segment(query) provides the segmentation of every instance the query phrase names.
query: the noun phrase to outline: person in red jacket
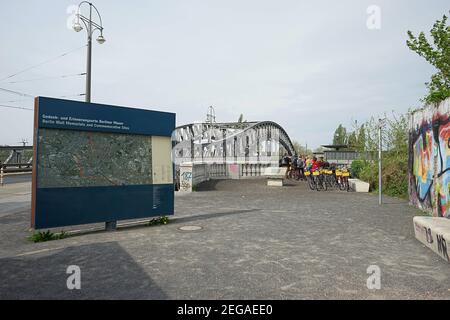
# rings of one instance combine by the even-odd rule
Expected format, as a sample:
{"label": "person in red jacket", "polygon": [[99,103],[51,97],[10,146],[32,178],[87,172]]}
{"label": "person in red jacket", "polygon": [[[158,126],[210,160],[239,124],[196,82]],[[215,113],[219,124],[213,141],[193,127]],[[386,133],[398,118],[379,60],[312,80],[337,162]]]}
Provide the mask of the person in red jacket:
{"label": "person in red jacket", "polygon": [[313,164],[311,170],[314,171],[315,171],[321,168],[322,167],[324,162],[323,161],[323,157],[320,157],[320,160],[316,160],[318,159],[315,157],[313,159]]}

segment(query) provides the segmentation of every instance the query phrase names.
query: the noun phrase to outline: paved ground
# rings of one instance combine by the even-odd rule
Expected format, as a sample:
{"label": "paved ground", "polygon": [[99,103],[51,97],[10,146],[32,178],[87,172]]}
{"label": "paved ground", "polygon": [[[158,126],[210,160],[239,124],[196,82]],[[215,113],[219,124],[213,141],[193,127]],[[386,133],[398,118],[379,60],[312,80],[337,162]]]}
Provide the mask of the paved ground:
{"label": "paved ground", "polygon": [[[413,236],[412,217],[420,213],[402,200],[387,198],[384,206],[378,208],[376,195],[336,192],[310,192],[304,183],[294,183],[283,188],[267,187],[264,180],[229,180],[209,183],[200,187],[198,192],[176,196],[176,213],[173,222],[165,226],[125,228],[115,232],[93,232],[56,241],[35,244],[27,241],[29,218],[29,183],[17,183],[0,189],[0,298],[116,299],[318,299],[386,299],[450,299],[450,265],[419,243]],[[80,291],[71,291],[66,288],[66,269],[68,265],[80,265],[82,286]],[[367,267],[374,264],[381,268],[381,290],[367,290]],[[201,226],[203,230],[191,232],[182,231],[177,228],[187,225]]]}

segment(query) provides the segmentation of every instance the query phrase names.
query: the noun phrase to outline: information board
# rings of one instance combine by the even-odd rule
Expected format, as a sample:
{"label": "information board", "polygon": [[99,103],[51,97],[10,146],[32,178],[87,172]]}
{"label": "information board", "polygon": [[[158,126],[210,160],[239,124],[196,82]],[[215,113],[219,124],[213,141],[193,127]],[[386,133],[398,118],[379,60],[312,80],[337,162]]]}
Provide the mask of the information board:
{"label": "information board", "polygon": [[36,97],[35,101],[34,144],[32,191],[32,211],[31,226],[37,229],[139,218],[173,214],[174,207],[173,164],[171,158],[172,147],[171,135],[175,127],[175,114],[164,112],[41,97]]}

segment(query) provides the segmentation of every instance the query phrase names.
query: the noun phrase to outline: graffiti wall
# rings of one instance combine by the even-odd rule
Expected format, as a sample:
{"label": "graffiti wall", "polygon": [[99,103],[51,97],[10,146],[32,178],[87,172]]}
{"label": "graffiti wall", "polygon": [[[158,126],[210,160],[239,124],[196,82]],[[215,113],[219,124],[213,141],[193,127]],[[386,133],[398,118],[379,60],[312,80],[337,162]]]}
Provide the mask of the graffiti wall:
{"label": "graffiti wall", "polygon": [[423,109],[413,113],[410,120],[409,145],[409,187],[410,203],[424,210],[433,214],[433,216],[450,218],[450,170],[450,98],[436,106],[428,106]]}

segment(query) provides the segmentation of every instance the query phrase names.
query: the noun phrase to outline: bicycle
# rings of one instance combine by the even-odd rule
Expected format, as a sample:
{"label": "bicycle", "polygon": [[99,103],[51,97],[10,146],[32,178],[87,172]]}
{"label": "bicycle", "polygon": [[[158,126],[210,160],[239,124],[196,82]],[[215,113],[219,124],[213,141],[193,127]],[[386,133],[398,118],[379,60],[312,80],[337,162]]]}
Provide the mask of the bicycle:
{"label": "bicycle", "polygon": [[343,191],[343,190],[350,191],[350,188],[348,179],[350,175],[350,174],[347,169],[342,169],[344,170],[336,170],[335,176],[336,175],[339,186],[339,189]]}
{"label": "bicycle", "polygon": [[311,190],[315,190],[315,181],[313,176],[312,176],[310,171],[305,171],[304,174],[308,183],[308,185]]}
{"label": "bicycle", "polygon": [[321,170],[316,170],[312,173],[313,175],[315,184],[315,188],[317,191],[321,191],[322,190],[327,191],[327,185],[324,180],[325,180],[324,175]]}
{"label": "bicycle", "polygon": [[333,170],[327,169],[323,169],[322,173],[324,174],[324,181],[327,186],[327,188],[335,188],[337,187],[336,178],[333,172]]}

